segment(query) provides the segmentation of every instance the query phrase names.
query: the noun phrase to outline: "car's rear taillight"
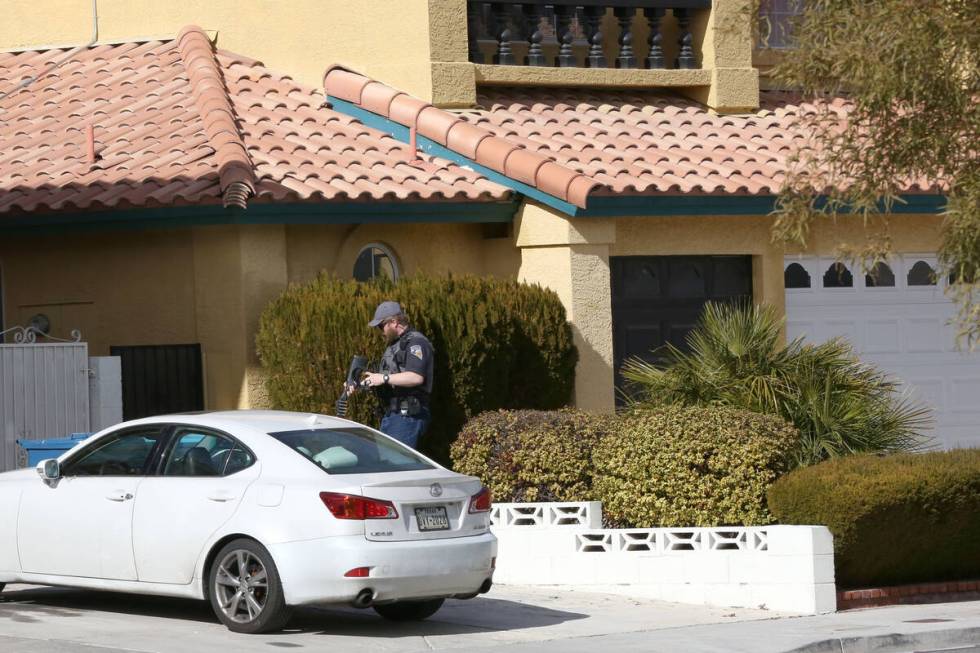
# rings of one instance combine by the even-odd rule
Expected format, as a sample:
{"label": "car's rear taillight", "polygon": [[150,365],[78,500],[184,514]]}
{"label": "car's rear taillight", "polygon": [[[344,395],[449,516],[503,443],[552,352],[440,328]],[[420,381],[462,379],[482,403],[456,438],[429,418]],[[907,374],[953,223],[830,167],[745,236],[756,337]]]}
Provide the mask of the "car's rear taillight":
{"label": "car's rear taillight", "polygon": [[321,492],[319,495],[321,500],[334,516],[339,519],[359,520],[372,519],[394,519],[398,517],[397,511],[392,503],[388,501],[341,493]]}
{"label": "car's rear taillight", "polygon": [[345,573],[343,577],[352,578],[364,578],[369,577],[370,573],[370,567],[358,567],[350,570]]}
{"label": "car's rear taillight", "polygon": [[492,499],[490,490],[484,486],[477,494],[472,496],[470,500],[469,513],[478,513],[489,512],[491,508]]}

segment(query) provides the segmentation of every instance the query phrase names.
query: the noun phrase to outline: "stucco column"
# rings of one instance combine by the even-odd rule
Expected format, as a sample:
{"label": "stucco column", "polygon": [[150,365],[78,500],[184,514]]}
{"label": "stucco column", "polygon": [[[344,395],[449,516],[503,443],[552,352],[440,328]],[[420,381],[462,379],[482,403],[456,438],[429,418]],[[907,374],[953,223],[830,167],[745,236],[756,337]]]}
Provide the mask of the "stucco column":
{"label": "stucco column", "polygon": [[195,301],[198,338],[202,345],[206,380],[206,404],[209,409],[254,408],[267,406],[255,342],[260,315],[266,304],[287,286],[287,254],[285,228],[281,225],[249,225],[245,226],[198,227],[194,230]]}
{"label": "stucco column", "polygon": [[691,26],[695,33],[703,31],[702,56],[702,67],[712,73],[710,88],[694,90],[689,92],[694,98],[720,113],[735,113],[756,109],[759,105],[759,73],[752,63],[752,55],[754,44],[752,25],[757,8],[753,0],[714,0],[711,11],[700,16],[706,16],[706,24]]}
{"label": "stucco column", "polygon": [[286,232],[284,225],[251,225],[240,228],[242,295],[242,312],[246,368],[239,396],[239,408],[261,408],[270,407],[255,343],[261,314],[270,301],[280,294],[288,285]]}
{"label": "stucco column", "polygon": [[519,213],[515,225],[516,244],[521,250],[521,262],[518,276],[521,281],[540,284],[555,291],[565,307],[572,326],[575,343],[579,353],[579,361],[576,369],[575,404],[578,408],[598,412],[611,412],[615,410],[614,395],[613,350],[609,266],[609,245],[615,242],[615,225],[614,221],[583,218],[569,218],[546,207],[534,204],[525,204]]}

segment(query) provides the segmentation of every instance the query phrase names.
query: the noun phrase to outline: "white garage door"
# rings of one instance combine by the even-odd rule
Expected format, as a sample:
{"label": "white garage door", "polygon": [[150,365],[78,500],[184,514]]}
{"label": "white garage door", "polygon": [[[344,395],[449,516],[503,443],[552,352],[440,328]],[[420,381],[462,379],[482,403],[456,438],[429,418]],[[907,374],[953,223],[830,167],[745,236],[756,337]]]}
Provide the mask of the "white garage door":
{"label": "white garage door", "polygon": [[863,359],[894,375],[910,387],[914,396],[934,408],[934,431],[930,433],[943,448],[980,446],[980,352],[968,353],[956,351],[954,330],[948,323],[955,313],[955,306],[944,294],[945,280],[935,278],[936,259],[934,255],[904,255],[880,267],[877,274],[871,277],[827,258],[786,257],[785,264],[788,339],[804,336],[810,341],[821,342],[836,336],[846,336]]}

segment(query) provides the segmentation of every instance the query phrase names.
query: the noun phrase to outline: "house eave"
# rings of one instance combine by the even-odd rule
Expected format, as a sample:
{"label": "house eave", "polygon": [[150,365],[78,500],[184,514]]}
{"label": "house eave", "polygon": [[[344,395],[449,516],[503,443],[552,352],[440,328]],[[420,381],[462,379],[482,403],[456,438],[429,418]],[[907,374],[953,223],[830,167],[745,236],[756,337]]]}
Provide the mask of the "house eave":
{"label": "house eave", "polygon": [[416,223],[503,223],[512,221],[520,204],[516,199],[501,201],[444,201],[436,202],[376,201],[337,203],[250,203],[246,210],[218,205],[182,206],[6,215],[0,215],[0,234],[79,231],[160,229],[213,225],[299,224],[393,224]]}

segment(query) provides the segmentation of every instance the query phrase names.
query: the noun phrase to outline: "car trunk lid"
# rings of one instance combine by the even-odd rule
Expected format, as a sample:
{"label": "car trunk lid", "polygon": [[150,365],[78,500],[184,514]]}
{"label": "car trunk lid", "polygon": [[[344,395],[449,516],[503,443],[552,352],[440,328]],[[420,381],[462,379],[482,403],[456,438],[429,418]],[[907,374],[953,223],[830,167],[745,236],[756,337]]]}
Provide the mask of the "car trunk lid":
{"label": "car trunk lid", "polygon": [[399,516],[394,519],[365,519],[365,538],[374,541],[397,541],[442,539],[469,536],[486,532],[489,527],[489,513],[469,513],[470,498],[481,490],[482,485],[479,479],[455,474],[447,475],[431,473],[423,475],[416,475],[406,478],[363,484],[360,489],[363,496],[388,501],[394,504]]}

